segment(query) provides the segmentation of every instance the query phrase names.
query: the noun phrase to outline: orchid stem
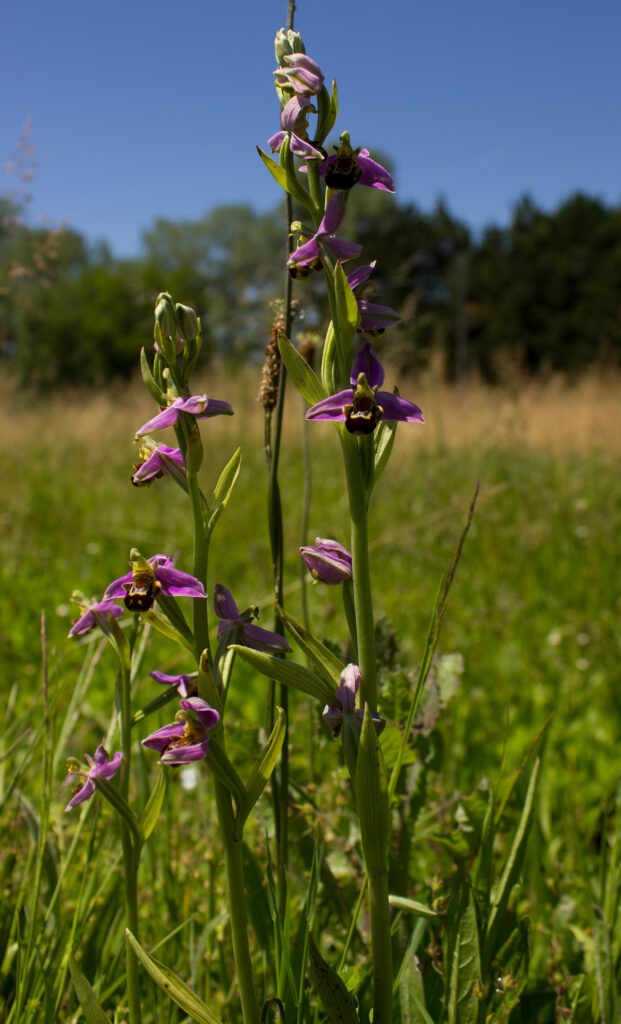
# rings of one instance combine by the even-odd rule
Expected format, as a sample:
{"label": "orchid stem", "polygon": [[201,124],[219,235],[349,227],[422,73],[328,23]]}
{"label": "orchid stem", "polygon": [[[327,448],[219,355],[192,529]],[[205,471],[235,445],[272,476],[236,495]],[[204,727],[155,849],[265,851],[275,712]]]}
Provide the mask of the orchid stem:
{"label": "orchid stem", "polygon": [[243,850],[241,836],[236,836],[236,827],[230,794],[223,784],[214,778],[215,793],[226,866],[230,916],[233,950],[242,1006],[243,1024],[257,1024],[260,1018],[260,1014],[255,987],[248,937],[248,925],[242,856]]}
{"label": "orchid stem", "polygon": [[348,491],[351,526],[351,540],[353,596],[355,616],[356,634],[352,639],[357,646],[359,667],[361,674],[361,705],[368,704],[371,711],[377,711],[377,683],[375,633],[368,547],[367,503],[357,438],[342,430],[341,439]]}
{"label": "orchid stem", "polygon": [[[132,718],[131,695],[131,658],[129,647],[124,638],[118,649],[121,664],[118,682],[118,707],[120,722],[121,745],[123,757],[121,768],[119,784],[120,793],[124,801],[128,804],[129,785],[131,762],[131,736]],[[137,939],[139,937],[138,914],[138,888],[137,884],[140,850],[135,843],[128,822],[121,816],[120,821],[124,871],[124,887],[126,922],[128,928]],[[141,1024],[141,1012],[138,967],[138,962],[134,951],[126,938],[125,944],[127,993],[129,1008],[129,1016],[131,1024]]]}
{"label": "orchid stem", "polygon": [[[194,564],[194,574],[207,588],[207,570],[208,552],[203,519],[203,511],[200,491],[196,474],[188,472],[187,476],[189,493],[192,505],[193,520]],[[197,656],[200,660],[201,653],[206,650],[209,664],[212,664],[208,630],[208,612],[206,599],[193,600],[193,613],[194,635]]]}

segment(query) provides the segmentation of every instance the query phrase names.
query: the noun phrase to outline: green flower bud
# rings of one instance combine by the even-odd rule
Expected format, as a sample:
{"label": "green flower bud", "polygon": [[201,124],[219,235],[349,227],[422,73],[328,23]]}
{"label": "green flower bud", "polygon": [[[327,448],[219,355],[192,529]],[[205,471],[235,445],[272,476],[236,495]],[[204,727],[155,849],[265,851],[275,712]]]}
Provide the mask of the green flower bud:
{"label": "green flower bud", "polygon": [[177,331],[177,322],[172,298],[169,293],[160,293],[156,301],[155,310],[155,323],[159,326],[161,334],[165,337],[175,338]]}
{"label": "green flower bud", "polygon": [[276,61],[279,66],[282,66],[284,57],[293,53],[306,53],[305,48],[300,34],[292,30],[286,30],[282,28],[277,31],[275,42],[275,51]]}
{"label": "green flower bud", "polygon": [[200,329],[199,321],[196,312],[189,306],[177,303],[175,307],[177,322],[177,328],[180,338],[185,342],[193,341],[199,335]]}

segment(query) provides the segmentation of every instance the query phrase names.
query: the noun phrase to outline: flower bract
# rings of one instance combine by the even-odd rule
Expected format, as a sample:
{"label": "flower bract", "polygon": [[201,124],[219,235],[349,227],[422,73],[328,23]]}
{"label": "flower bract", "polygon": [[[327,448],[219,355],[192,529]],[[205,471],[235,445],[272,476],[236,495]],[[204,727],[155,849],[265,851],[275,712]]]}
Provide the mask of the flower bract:
{"label": "flower bract", "polygon": [[240,612],[231,592],[227,587],[221,584],[217,584],[214,588],[214,609],[220,621],[218,625],[218,640],[228,639],[231,644],[237,643],[259,651],[279,653],[290,651],[290,646],[284,637],[277,633],[254,624],[253,620],[257,614],[257,608],[249,608]]}
{"label": "flower bract", "polygon": [[76,777],[84,780],[83,784],[66,806],[65,810],[68,811],[89,799],[95,791],[97,778],[108,780],[116,774],[122,762],[122,752],[116,752],[111,760],[106,750],[101,743],[97,748],[93,757],[85,754],[85,760],[89,768],[85,772],[78,762],[70,763],[69,772],[65,779],[65,785],[75,781]]}

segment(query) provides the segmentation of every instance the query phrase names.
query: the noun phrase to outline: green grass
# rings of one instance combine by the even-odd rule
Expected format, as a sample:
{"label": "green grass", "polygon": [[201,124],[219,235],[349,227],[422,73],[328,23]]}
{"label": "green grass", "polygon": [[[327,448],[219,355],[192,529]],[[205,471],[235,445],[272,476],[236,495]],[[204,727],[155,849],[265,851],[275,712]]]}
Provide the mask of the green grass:
{"label": "green grass", "polygon": [[[376,615],[385,617],[399,644],[387,681],[394,682],[397,664],[417,665],[439,584],[456,546],[477,481],[481,488],[472,526],[452,589],[438,653],[458,653],[464,661],[459,688],[439,720],[425,816],[417,824],[416,870],[421,894],[428,896],[435,874],[453,870],[428,836],[452,831],[461,796],[515,771],[552,711],[528,861],[517,902],[532,922],[530,988],[563,997],[573,976],[594,973],[594,905],[614,900],[607,866],[614,846],[615,793],[621,776],[619,674],[621,648],[618,540],[621,530],[621,480],[613,454],[556,450],[482,437],[467,445],[421,440],[404,429],[374,498],[371,523]],[[9,951],[0,971],[0,996],[10,1000],[15,978],[33,975],[19,1022],[80,1019],[66,967],[70,947],[107,1008],[122,1002],[120,872],[109,807],[95,801],[83,819],[64,815],[64,759],[90,751],[107,731],[117,672],[110,651],[95,643],[68,642],[72,589],[100,595],[110,580],[126,571],[129,548],[172,554],[181,568],[191,569],[191,539],[182,494],[167,480],[142,490],[130,487],[131,434],[148,407],[130,391],[107,404],[53,403],[36,410],[12,407],[4,453],[0,543],[0,653],[7,703],[3,706],[0,818],[7,837],[0,855],[0,947]],[[214,823],[205,820],[201,789],[183,793],[172,779],[165,814],[146,850],[142,874],[146,943],[164,943],[154,952],[194,985],[216,1012],[227,1012],[233,968],[220,940],[227,927],[220,915],[221,876]],[[262,604],[262,624],[270,625],[270,563],[266,515],[266,481],[254,400],[245,396],[249,417],[205,424],[206,476],[212,485],[235,445],[243,444],[242,476],[215,535],[209,577],[232,588],[241,605]],[[346,840],[348,789],[334,762],[333,749],[302,701],[293,701],[292,766],[299,784],[293,828],[299,843],[299,877],[293,872],[292,889],[301,899],[312,850],[312,829],[318,806],[325,832]],[[348,513],[334,432],[317,425],[311,434],[313,482],[309,537],[332,536],[347,544]],[[300,616],[300,502],[303,480],[297,413],[289,423],[281,473],[286,535],[286,604],[293,615]],[[264,681],[241,669],[231,697],[237,717],[231,751],[242,764],[263,725]],[[256,890],[253,921],[259,947],[273,942],[265,884],[265,839],[258,823],[250,832],[248,859]],[[337,589],[316,586],[307,593],[313,629],[340,644],[345,633]],[[139,685],[146,701],[154,694],[147,671],[184,665],[167,643],[158,639],[149,653]],[[185,1020],[152,986],[145,985],[146,1020]],[[46,614],[49,730],[45,741],[40,624],[41,609]],[[324,923],[337,942],[343,924],[336,910]],[[343,852],[330,863],[336,878],[343,880]],[[311,764],[309,735],[322,736]],[[277,981],[266,967],[266,992]],[[30,969],[24,958],[31,926]],[[39,897],[33,886],[39,864]],[[265,807],[256,820],[267,824]]]}

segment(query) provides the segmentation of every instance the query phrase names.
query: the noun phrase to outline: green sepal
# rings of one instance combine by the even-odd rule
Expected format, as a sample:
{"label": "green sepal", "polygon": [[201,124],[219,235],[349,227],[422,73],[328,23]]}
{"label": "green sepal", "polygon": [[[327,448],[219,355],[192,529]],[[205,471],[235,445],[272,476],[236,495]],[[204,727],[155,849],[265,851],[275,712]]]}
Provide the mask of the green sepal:
{"label": "green sepal", "polygon": [[216,737],[213,737],[210,742],[206,759],[214,775],[225,787],[233,797],[237,806],[243,803],[246,791],[242,780],[226,754],[224,749]]}
{"label": "green sepal", "polygon": [[278,708],[276,721],[267,742],[246,783],[244,796],[237,809],[236,824],[239,836],[250,813],[258,801],[277,764],[286,733],[286,716],[283,709]]}
{"label": "green sepal", "polygon": [[334,685],[335,689],[339,685],[341,673],[345,667],[339,658],[335,655],[299,622],[279,606],[278,612],[288,631],[302,650],[312,663],[315,669],[329,685]]}
{"label": "green sepal", "polygon": [[283,334],[278,334],[278,344],[282,360],[293,383],[296,388],[309,405],[313,405],[327,397],[327,392],[318,376],[287,337]]}
{"label": "green sepal", "polygon": [[241,465],[241,448],[237,448],[232,457],[222,470],[212,495],[206,502],[205,517],[205,537],[209,538],[214,529],[217,522],[227,505],[239,474]]}
{"label": "green sepal", "polygon": [[369,707],[365,705],[363,721],[356,764],[355,779],[355,788],[362,843],[367,873],[372,876],[386,875],[388,870],[388,856],[391,828],[387,780],[383,757]]}
{"label": "green sepal", "polygon": [[157,383],[150,369],[145,349],[143,346],[140,353],[140,365],[143,382],[151,395],[160,406],[167,406],[167,396]]}
{"label": "green sepal", "polygon": [[324,704],[335,702],[335,690],[331,687],[319,676],[306,667],[271,654],[257,651],[241,645],[231,645],[241,658],[267,677],[314,698]]}
{"label": "green sepal", "polygon": [[317,120],[316,124],[315,137],[318,143],[322,144],[329,135],[333,128],[338,115],[338,92],[336,82],[333,79],[332,84],[331,94],[329,94],[324,84],[317,98]]}
{"label": "green sepal", "polygon": [[148,839],[157,823],[165,795],[167,782],[167,776],[163,765],[159,762],[156,769],[156,780],[140,818],[140,826],[144,842]]}
{"label": "green sepal", "polygon": [[76,962],[74,955],[70,952],[68,964],[76,995],[87,1024],[110,1024],[109,1019],[98,1000],[94,990]]}
{"label": "green sepal", "polygon": [[146,952],[131,932],[126,928],[126,938],[137,958],[157,985],[185,1012],[198,1024],[221,1024],[218,1018],[214,1016],[205,1004],[188,985],[184,982],[169,968]]}
{"label": "green sepal", "polygon": [[313,984],[320,996],[328,1024],[359,1024],[359,1019],[354,998],[339,975],[322,957],[310,932],[308,932],[308,941],[310,960],[310,971]]}
{"label": "green sepal", "polygon": [[309,210],[314,213],[315,209],[314,204],[309,194],[306,190],[300,183],[295,174],[288,173],[287,167],[283,165],[283,158],[282,149],[286,146],[288,151],[288,141],[285,140],[281,149],[281,163],[279,164],[257,146],[257,150],[264,164],[277,182],[282,188],[305,206]]}

